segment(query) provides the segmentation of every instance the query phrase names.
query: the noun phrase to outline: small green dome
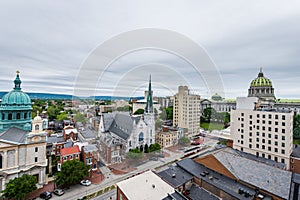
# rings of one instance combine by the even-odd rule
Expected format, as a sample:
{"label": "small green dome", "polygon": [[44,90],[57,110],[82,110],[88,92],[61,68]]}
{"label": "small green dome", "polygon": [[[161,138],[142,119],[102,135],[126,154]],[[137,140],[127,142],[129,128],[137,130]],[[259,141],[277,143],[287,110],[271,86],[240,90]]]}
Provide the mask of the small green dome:
{"label": "small green dome", "polygon": [[262,70],[262,68],[259,73],[257,78],[252,81],[250,85],[252,87],[266,87],[264,86],[272,87],[272,83],[271,80],[265,77],[264,76]]}
{"label": "small green dome", "polygon": [[221,101],[222,99],[222,98],[219,94],[215,93],[211,98],[212,100],[217,101]]}

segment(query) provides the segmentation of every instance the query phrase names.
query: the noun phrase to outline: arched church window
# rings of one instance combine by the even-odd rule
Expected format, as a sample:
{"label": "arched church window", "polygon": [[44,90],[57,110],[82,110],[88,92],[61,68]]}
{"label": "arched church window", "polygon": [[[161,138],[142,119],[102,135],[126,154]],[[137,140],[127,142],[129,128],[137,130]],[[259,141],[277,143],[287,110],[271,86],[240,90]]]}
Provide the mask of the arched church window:
{"label": "arched church window", "polygon": [[2,120],[5,120],[5,115],[6,114],[2,113]]}
{"label": "arched church window", "polygon": [[16,119],[20,119],[21,117],[20,118],[20,113],[17,113],[16,115]]}
{"label": "arched church window", "polygon": [[12,120],[12,113],[9,113],[8,116],[8,120]]}
{"label": "arched church window", "polygon": [[2,155],[0,153],[0,169],[2,169]]}
{"label": "arched church window", "polygon": [[27,119],[27,113],[25,111],[24,115],[24,119]]}
{"label": "arched church window", "polygon": [[139,142],[143,141],[143,133],[142,131],[139,135]]}
{"label": "arched church window", "polygon": [[39,130],[39,125],[35,125],[35,130]]}

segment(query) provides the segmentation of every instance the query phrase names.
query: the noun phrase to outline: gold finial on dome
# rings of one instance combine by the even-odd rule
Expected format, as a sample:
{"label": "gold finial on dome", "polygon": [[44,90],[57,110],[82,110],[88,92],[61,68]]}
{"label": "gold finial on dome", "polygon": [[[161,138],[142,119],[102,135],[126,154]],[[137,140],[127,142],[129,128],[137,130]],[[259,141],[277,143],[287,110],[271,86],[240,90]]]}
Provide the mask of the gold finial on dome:
{"label": "gold finial on dome", "polygon": [[19,75],[20,73],[19,69],[18,71],[17,69],[16,74]]}
{"label": "gold finial on dome", "polygon": [[260,67],[260,73],[262,73],[262,67]]}

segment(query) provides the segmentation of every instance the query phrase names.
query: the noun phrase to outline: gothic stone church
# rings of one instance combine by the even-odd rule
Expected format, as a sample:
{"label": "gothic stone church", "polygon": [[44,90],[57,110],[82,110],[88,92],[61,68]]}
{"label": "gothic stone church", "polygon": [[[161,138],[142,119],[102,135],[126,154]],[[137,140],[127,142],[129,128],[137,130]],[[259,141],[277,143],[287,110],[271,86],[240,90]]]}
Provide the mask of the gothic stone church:
{"label": "gothic stone church", "polygon": [[151,78],[150,78],[146,105],[145,110],[143,116],[132,116],[127,113],[120,112],[114,113],[103,113],[100,120],[99,129],[100,142],[99,143],[100,154],[102,158],[107,164],[111,164],[121,162],[126,153],[131,149],[143,147],[147,144],[149,146],[155,143],[155,124],[153,102],[151,86]]}

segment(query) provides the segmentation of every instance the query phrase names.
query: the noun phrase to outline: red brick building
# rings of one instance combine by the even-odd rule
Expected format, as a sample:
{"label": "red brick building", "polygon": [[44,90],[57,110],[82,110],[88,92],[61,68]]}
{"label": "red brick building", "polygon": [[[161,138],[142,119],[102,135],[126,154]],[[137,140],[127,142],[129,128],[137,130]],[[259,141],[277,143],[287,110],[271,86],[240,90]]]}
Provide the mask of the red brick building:
{"label": "red brick building", "polygon": [[89,166],[89,168],[93,170],[97,170],[98,166],[99,156],[99,151],[96,145],[88,144],[90,145],[84,146],[83,145],[81,152],[82,150],[82,160],[85,164]]}
{"label": "red brick building", "polygon": [[70,147],[61,149],[60,154],[61,154],[60,156],[60,160],[58,162],[58,171],[60,171],[61,167],[61,166],[65,161],[72,160],[80,160],[80,152],[81,154],[79,147],[77,146],[72,146],[74,147]]}

